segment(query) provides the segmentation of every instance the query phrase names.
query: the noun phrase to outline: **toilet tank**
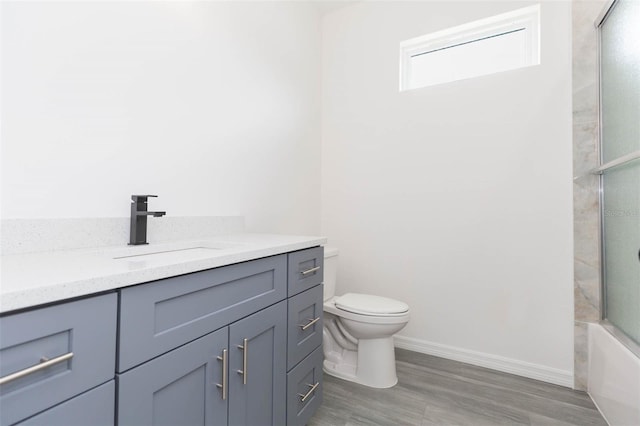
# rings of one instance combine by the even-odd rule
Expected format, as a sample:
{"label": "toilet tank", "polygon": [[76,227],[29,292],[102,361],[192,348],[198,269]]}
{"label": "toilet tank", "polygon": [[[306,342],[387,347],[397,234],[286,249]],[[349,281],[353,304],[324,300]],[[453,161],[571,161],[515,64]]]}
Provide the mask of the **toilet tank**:
{"label": "toilet tank", "polygon": [[329,299],[335,295],[336,280],[337,274],[338,250],[337,248],[324,246],[324,251],[324,299],[325,301]]}

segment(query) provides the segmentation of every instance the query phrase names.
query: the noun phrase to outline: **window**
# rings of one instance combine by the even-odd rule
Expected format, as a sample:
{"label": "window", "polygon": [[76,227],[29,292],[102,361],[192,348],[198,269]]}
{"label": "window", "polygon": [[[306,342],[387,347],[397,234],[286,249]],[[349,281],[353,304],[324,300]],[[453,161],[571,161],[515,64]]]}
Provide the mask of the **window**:
{"label": "window", "polygon": [[400,84],[401,91],[495,73],[539,64],[539,4],[448,29],[405,41],[400,44],[401,61]]}

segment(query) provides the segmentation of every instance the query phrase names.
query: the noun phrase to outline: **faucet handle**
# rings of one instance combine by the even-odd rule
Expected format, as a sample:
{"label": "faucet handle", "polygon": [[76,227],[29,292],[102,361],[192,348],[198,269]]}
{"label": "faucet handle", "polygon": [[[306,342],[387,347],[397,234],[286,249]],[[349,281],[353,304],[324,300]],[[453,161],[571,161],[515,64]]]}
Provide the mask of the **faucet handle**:
{"label": "faucet handle", "polygon": [[156,195],[132,195],[131,197],[132,201],[136,203],[147,202],[147,198],[150,197],[159,197]]}

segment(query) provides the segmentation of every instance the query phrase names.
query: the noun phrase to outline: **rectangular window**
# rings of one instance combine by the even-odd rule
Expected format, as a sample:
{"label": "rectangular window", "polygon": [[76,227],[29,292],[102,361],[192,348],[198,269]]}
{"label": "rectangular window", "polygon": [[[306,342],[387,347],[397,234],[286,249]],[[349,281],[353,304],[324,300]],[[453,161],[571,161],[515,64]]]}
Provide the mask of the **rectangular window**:
{"label": "rectangular window", "polygon": [[503,14],[458,26],[405,41],[400,44],[401,61],[400,90],[407,90],[495,73],[540,64],[539,43],[539,4]]}

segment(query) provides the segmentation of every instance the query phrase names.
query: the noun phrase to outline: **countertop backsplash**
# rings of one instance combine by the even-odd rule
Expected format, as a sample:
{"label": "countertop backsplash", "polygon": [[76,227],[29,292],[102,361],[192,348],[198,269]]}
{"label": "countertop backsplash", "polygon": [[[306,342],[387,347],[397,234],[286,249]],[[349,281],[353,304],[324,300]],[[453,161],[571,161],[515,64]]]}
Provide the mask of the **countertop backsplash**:
{"label": "countertop backsplash", "polygon": [[[129,240],[130,219],[126,217],[116,217],[114,218],[76,218],[54,219],[3,219],[0,223],[0,249],[3,256],[9,255],[112,246],[126,246]],[[244,216],[204,216],[200,217],[165,217],[148,220],[148,242],[155,243],[200,239],[244,232]]]}

